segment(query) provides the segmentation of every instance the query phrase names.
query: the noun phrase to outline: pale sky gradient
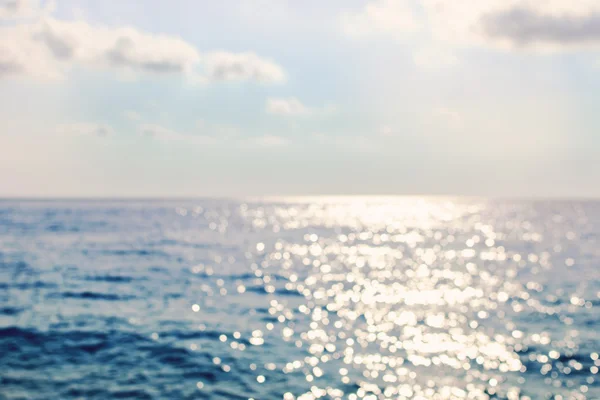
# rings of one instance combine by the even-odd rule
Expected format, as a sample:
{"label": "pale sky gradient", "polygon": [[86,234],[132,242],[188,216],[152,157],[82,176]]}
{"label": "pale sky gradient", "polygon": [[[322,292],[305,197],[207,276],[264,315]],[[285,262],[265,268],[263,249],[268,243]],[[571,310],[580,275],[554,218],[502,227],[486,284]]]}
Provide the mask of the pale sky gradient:
{"label": "pale sky gradient", "polygon": [[87,197],[314,195],[319,194],[435,194],[536,197],[599,197],[600,191],[600,2],[596,0],[313,0],[135,1],[60,0],[56,1],[0,0],[0,196]]}

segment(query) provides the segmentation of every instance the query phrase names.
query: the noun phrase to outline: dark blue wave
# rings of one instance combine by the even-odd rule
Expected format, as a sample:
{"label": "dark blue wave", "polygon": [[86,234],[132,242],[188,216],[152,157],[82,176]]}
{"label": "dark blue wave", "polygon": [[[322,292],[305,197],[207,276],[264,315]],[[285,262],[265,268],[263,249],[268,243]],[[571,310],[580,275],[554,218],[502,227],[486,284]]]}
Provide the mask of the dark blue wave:
{"label": "dark blue wave", "polygon": [[5,283],[0,283],[0,289],[13,289],[21,290],[44,289],[49,289],[56,288],[57,284],[40,281],[35,282],[23,282],[9,283],[11,284]]}
{"label": "dark blue wave", "polygon": [[[152,340],[145,336],[130,332],[116,331],[42,331],[14,326],[0,329],[0,365],[4,366],[0,372],[0,394],[12,388],[27,388],[32,392],[52,393],[55,398],[81,397],[90,398],[157,398],[187,398],[191,394],[198,396],[195,382],[225,382],[232,377],[212,363],[212,355],[205,352],[193,352],[187,349]],[[19,371],[38,370],[46,378],[33,379]],[[67,380],[59,378],[64,368],[75,368]],[[175,375],[182,382],[188,382],[186,386],[176,385]],[[162,382],[172,382],[170,390]]]}
{"label": "dark blue wave", "polygon": [[23,312],[24,310],[23,308],[15,307],[0,307],[0,314],[2,315],[11,316],[15,316]]}
{"label": "dark blue wave", "polygon": [[293,290],[289,290],[284,288],[280,289],[277,289],[272,293],[267,292],[264,286],[254,286],[250,287],[247,287],[246,290],[248,292],[269,295],[267,294],[272,294],[280,296],[294,296],[303,297],[303,295],[297,291]]}
{"label": "dark blue wave", "polygon": [[94,292],[88,291],[82,292],[70,292],[52,293],[47,296],[49,298],[77,299],[86,300],[114,301],[126,301],[130,300],[135,299],[135,296],[129,295],[119,295],[115,294]]}
{"label": "dark blue wave", "polygon": [[94,282],[99,282],[120,283],[129,283],[135,280],[136,280],[136,278],[128,276],[108,275],[99,275],[97,276],[88,276],[84,278],[84,280]]}

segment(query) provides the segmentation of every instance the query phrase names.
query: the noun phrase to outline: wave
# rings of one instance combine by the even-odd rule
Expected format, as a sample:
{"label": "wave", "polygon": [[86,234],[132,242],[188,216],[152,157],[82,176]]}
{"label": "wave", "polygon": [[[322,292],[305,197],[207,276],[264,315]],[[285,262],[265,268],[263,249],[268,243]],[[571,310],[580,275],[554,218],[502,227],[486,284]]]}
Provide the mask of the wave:
{"label": "wave", "polygon": [[[226,382],[233,378],[212,362],[213,355],[207,352],[193,351],[167,343],[153,340],[146,336],[131,332],[117,331],[79,331],[75,330],[41,331],[31,328],[13,326],[0,329],[0,364],[4,367],[0,374],[0,382],[7,393],[10,387],[21,388],[27,387],[34,392],[55,393],[57,398],[83,397],[88,398],[156,398],[149,393],[163,392],[163,398],[187,398],[182,392],[167,390],[162,383],[181,388],[181,382],[187,380],[187,387],[196,390],[196,381],[210,382]],[[37,370],[47,378],[39,381],[29,376],[19,377],[24,371]],[[58,378],[52,372],[64,370],[70,370],[70,379]]]}
{"label": "wave", "polygon": [[94,292],[88,291],[82,292],[69,292],[53,293],[48,295],[47,297],[52,298],[76,299],[87,300],[115,301],[126,301],[131,300],[137,297],[130,295],[119,295],[115,294]]}
{"label": "wave", "polygon": [[1,307],[0,310],[0,315],[13,316],[15,316],[23,312],[24,310],[23,308],[11,307]]}
{"label": "wave", "polygon": [[98,276],[88,276],[83,279],[87,281],[98,282],[121,283],[129,283],[137,279],[129,276],[107,275],[100,275]]}
{"label": "wave", "polygon": [[25,290],[46,289],[50,289],[58,287],[56,284],[47,282],[39,281],[29,282],[5,283],[0,283],[0,289],[10,289]]}
{"label": "wave", "polygon": [[248,292],[269,295],[267,294],[272,294],[282,296],[294,296],[303,297],[302,293],[301,293],[297,291],[285,289],[285,288],[281,289],[277,289],[272,293],[267,292],[267,291],[264,286],[251,286],[253,287],[248,287],[246,288],[246,292]]}

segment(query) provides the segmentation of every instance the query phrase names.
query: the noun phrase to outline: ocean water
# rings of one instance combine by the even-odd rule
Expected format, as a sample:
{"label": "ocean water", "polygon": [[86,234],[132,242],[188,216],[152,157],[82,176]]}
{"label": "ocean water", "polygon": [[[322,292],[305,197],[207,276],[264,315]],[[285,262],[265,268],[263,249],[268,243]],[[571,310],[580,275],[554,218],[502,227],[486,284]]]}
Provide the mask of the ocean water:
{"label": "ocean water", "polygon": [[600,202],[503,200],[393,197],[389,198],[287,198],[264,200],[101,201],[0,201],[0,399],[9,399],[501,399],[600,399]]}

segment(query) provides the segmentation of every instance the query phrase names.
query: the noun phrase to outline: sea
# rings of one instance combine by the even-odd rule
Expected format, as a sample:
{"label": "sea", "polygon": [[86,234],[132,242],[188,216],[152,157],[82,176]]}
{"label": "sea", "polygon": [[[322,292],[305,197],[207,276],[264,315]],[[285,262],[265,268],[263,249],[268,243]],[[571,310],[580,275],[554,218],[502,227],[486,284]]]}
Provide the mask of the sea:
{"label": "sea", "polygon": [[526,200],[430,197],[285,197],[277,198],[150,200],[0,200],[0,399],[348,399],[352,400],[403,399],[600,399],[600,202],[589,200]]}

